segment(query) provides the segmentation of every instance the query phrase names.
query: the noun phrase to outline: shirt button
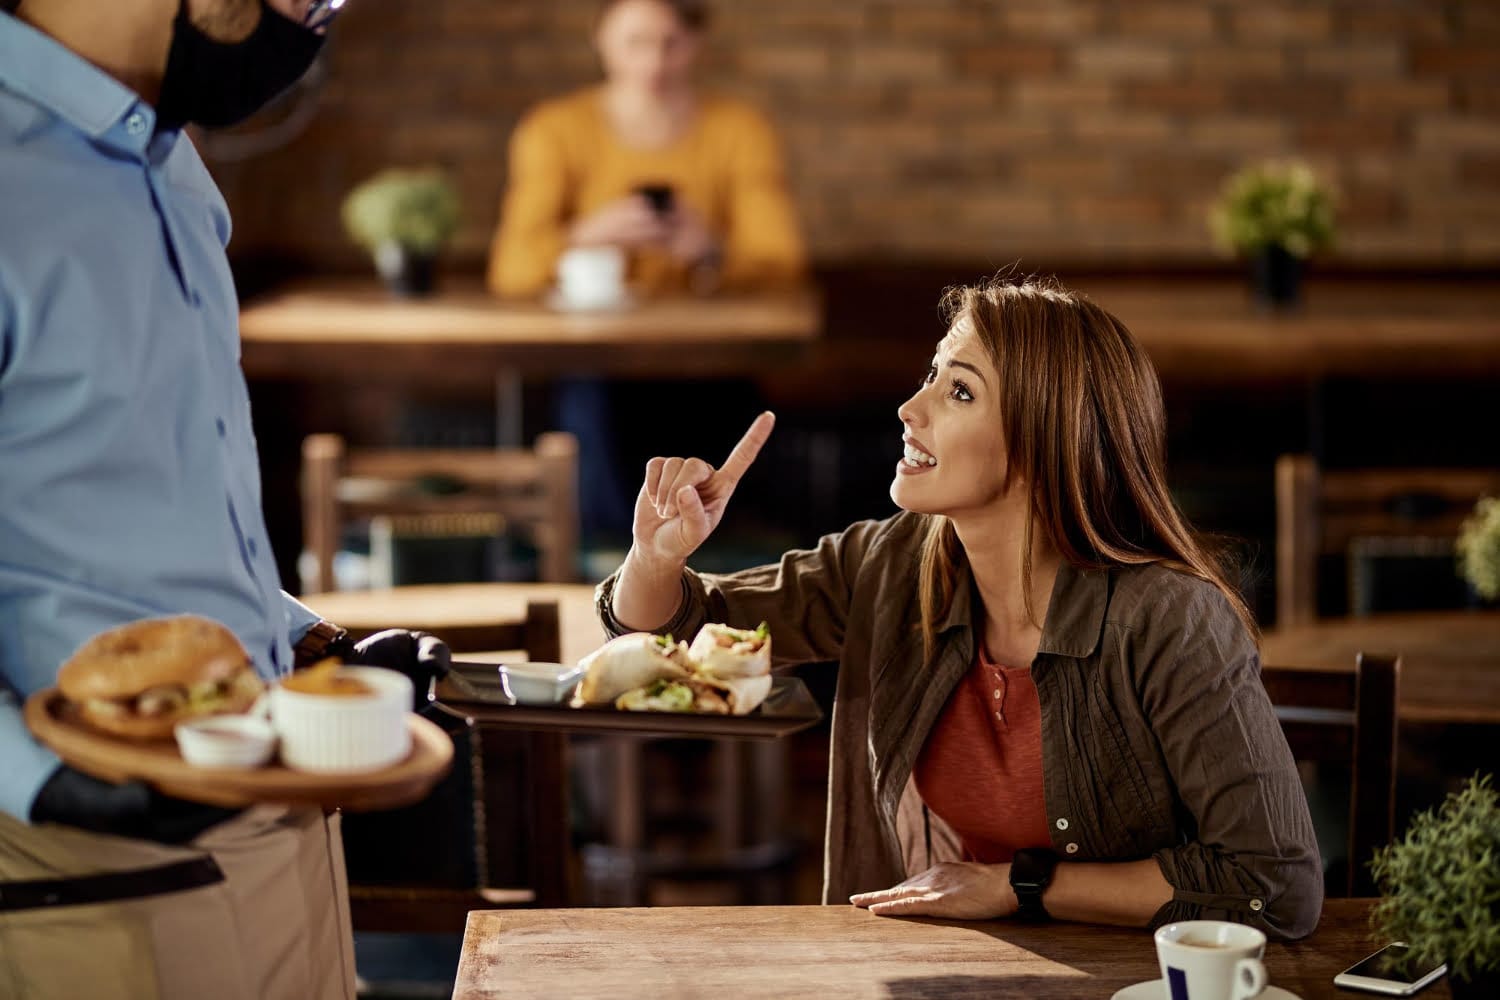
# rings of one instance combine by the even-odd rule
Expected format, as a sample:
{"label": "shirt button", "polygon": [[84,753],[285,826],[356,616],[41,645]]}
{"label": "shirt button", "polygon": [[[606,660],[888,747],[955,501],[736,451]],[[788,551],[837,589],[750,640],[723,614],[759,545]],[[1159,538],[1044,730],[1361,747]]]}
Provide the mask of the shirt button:
{"label": "shirt button", "polygon": [[126,119],[125,124],[127,132],[132,135],[140,135],[145,131],[147,126],[145,116],[139,112],[133,112]]}
{"label": "shirt button", "polygon": [[256,541],[253,537],[247,540],[247,547],[252,557],[258,555],[258,546]]}
{"label": "shirt button", "polygon": [[1002,692],[997,689],[993,693],[994,699],[998,699],[1002,698]]}
{"label": "shirt button", "polygon": [[1069,822],[1067,818],[1063,817],[1059,817],[1056,821],[1056,828],[1061,831],[1066,831],[1069,827]]}
{"label": "shirt button", "polygon": [[218,435],[222,438],[226,437],[226,424],[222,418],[216,418],[215,423]]}
{"label": "shirt button", "polygon": [[1070,842],[1064,847],[1067,854],[1076,854],[1079,849],[1079,845],[1075,842]]}
{"label": "shirt button", "polygon": [[1262,900],[1258,898],[1250,899],[1249,906],[1252,911],[1258,912],[1262,910],[1264,905]]}

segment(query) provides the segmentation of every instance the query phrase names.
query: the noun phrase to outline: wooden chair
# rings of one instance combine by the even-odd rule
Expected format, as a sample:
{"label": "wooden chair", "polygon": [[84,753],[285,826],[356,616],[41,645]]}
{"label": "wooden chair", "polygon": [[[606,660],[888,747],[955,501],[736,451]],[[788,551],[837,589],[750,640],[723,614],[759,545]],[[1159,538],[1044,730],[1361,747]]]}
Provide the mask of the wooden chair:
{"label": "wooden chair", "polygon": [[[316,433],[304,439],[302,453],[302,494],[305,547],[312,556],[313,570],[302,589],[315,593],[335,589],[333,565],[343,523],[372,516],[498,515],[507,530],[514,530],[529,538],[539,553],[539,579],[553,583],[576,580],[579,554],[579,529],[577,504],[578,442],[572,434],[551,431],[538,436],[534,449],[347,449],[341,435]],[[422,485],[441,484],[441,494]]]}
{"label": "wooden chair", "polygon": [[1400,659],[1359,653],[1353,671],[1264,666],[1261,676],[1296,761],[1352,765],[1347,866],[1343,873],[1329,873],[1329,891],[1333,894],[1365,897],[1377,894],[1367,866],[1376,848],[1390,842],[1394,834],[1394,807],[1397,746],[1397,709],[1400,681]]}
{"label": "wooden chair", "polygon": [[[560,734],[524,733],[491,726],[471,727],[455,739],[467,748],[466,763],[456,762],[455,771],[424,802],[394,813],[345,816],[345,842],[351,870],[349,892],[354,930],[462,933],[469,910],[518,905],[567,906],[570,840],[565,741]],[[345,614],[340,623],[358,638],[388,626],[422,628],[444,637],[455,654],[493,650],[524,651],[531,660],[557,661],[561,653],[557,602],[528,602],[524,619],[450,628],[440,621],[372,621]],[[360,881],[359,860],[388,858],[391,852],[403,852],[399,880]],[[468,846],[473,855],[461,865],[437,853],[458,842]],[[455,887],[455,871],[471,883]],[[412,871],[431,878],[411,878]],[[379,596],[388,602],[392,590]]]}
{"label": "wooden chair", "polygon": [[[1340,554],[1357,564],[1363,556],[1408,554],[1417,556],[1450,555],[1460,525],[1481,496],[1500,492],[1500,471],[1465,469],[1391,469],[1321,470],[1313,456],[1282,455],[1275,467],[1276,521],[1276,593],[1278,625],[1306,624],[1318,618],[1318,566],[1321,555]],[[1362,605],[1358,591],[1359,572],[1351,572],[1351,611],[1357,613]]]}

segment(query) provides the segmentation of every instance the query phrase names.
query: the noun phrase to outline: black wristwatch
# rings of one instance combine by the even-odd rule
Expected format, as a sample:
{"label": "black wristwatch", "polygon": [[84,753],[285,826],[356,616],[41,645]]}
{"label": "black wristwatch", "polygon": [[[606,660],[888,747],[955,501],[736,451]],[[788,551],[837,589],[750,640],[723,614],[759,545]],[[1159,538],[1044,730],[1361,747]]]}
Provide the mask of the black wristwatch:
{"label": "black wristwatch", "polygon": [[1015,852],[1011,863],[1009,880],[1019,904],[1015,919],[1031,922],[1043,922],[1051,919],[1042,903],[1042,895],[1052,879],[1053,873],[1060,857],[1054,852],[1046,849],[1024,849]]}

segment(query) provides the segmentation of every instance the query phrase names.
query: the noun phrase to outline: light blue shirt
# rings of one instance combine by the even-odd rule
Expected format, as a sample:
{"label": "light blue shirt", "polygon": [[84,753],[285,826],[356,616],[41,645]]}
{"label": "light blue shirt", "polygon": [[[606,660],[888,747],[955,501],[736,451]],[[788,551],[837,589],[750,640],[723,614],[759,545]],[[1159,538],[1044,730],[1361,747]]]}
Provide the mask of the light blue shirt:
{"label": "light blue shirt", "polygon": [[261,509],[259,471],[245,382],[239,365],[238,306],[225,252],[231,230],[226,205],[189,140],[174,131],[154,135],[154,110],[128,89],[42,33],[0,14],[0,683],[0,809],[25,820],[36,792],[57,765],[57,758],[30,738],[17,701],[54,682],[57,668],[82,642],[103,629],[146,616],[195,612],[232,628],[267,679],[291,669],[291,648],[317,617],[282,592]]}

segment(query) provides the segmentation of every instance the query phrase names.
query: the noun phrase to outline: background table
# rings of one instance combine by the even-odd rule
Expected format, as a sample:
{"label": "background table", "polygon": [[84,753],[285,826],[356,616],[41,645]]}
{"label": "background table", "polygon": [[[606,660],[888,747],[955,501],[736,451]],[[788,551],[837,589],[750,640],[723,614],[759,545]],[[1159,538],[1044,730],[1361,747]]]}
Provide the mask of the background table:
{"label": "background table", "polygon": [[502,302],[488,293],[477,279],[454,279],[438,296],[399,299],[371,280],[325,279],[286,287],[252,299],[240,311],[242,362],[247,377],[308,379],[326,383],[342,379],[456,386],[492,383],[495,389],[497,442],[514,445],[522,442],[522,379],[526,376],[606,374],[664,377],[752,374],[789,361],[822,331],[821,301],[811,289],[761,296],[688,297],[646,300],[619,310],[559,311],[539,304]]}
{"label": "background table", "polygon": [[[471,911],[454,991],[455,1000],[532,997],[619,1000],[634,998],[924,998],[1037,997],[1052,1000],[1107,1000],[1115,990],[1160,976],[1153,943],[1147,931],[1061,923],[1033,926],[1004,922],[955,922],[885,918],[845,906]],[[1333,976],[1374,950],[1367,931],[1368,900],[1337,900],[1328,902],[1318,931],[1303,942],[1268,945],[1266,959],[1270,980],[1306,1000],[1352,996],[1333,987]],[[1421,994],[1425,1000],[1444,1000],[1450,995],[1445,980]]]}
{"label": "background table", "polygon": [[1402,656],[1400,719],[1411,722],[1500,723],[1500,611],[1445,611],[1380,614],[1357,618],[1330,619],[1299,626],[1269,630],[1262,638],[1262,662],[1280,666],[1352,670],[1356,652],[1393,653]]}
{"label": "background table", "polygon": [[284,288],[248,301],[241,310],[242,363],[248,376],[392,375],[414,380],[433,376],[447,382],[501,369],[526,374],[640,374],[669,377],[681,374],[748,374],[790,356],[821,333],[821,302],[812,290],[773,295],[659,299],[611,311],[557,311],[538,304],[499,302],[476,281],[454,280],[437,295],[427,298],[397,299],[372,281],[330,279]]}
{"label": "background table", "polygon": [[[300,599],[325,619],[352,629],[403,627],[419,624],[436,632],[440,637],[443,625],[484,625],[499,621],[518,621],[524,617],[527,601],[557,601],[562,662],[573,665],[608,639],[594,611],[594,585],[588,584],[502,583],[412,585],[388,590],[353,590],[307,595]],[[459,659],[482,659],[465,652]]]}

